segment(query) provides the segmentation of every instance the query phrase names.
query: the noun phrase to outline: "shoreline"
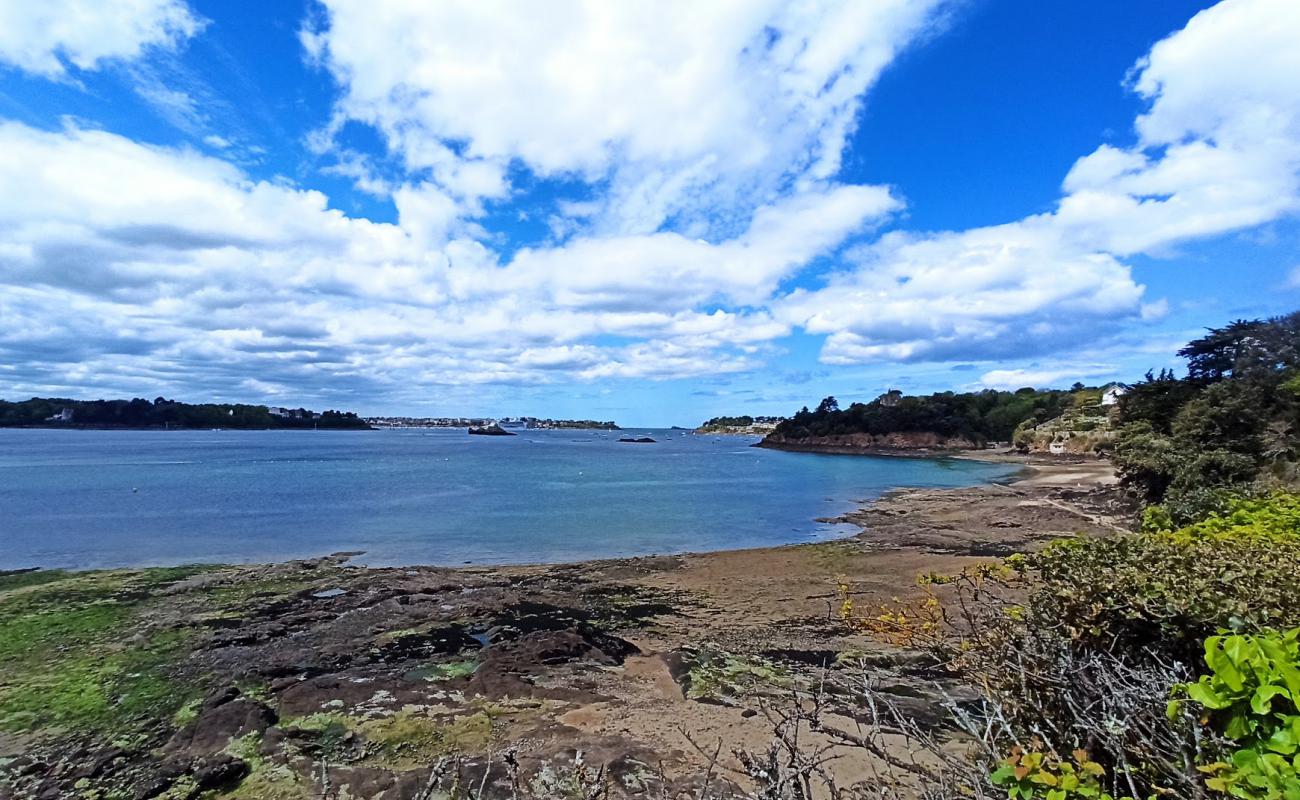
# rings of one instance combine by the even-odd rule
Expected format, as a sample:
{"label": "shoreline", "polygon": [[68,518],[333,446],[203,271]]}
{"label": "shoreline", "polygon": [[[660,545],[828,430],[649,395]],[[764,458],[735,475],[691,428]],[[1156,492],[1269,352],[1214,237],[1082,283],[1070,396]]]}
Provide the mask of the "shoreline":
{"label": "shoreline", "polygon": [[[790,687],[809,685],[843,653],[858,653],[900,702],[924,716],[960,686],[935,686],[935,675],[907,653],[851,633],[837,623],[838,584],[863,608],[920,598],[916,575],[957,570],[1068,535],[1112,533],[1123,522],[1103,463],[1033,463],[1014,481],[958,489],[898,489],[834,519],[859,527],[845,538],[760,548],[531,565],[366,567],[347,565],[350,554],[285,563],[17,575],[0,578],[0,624],[29,625],[70,602],[120,608],[101,633],[82,633],[73,647],[54,637],[0,680],[0,723],[12,712],[11,693],[32,685],[42,708],[66,707],[45,676],[135,652],[132,663],[159,663],[144,675],[176,702],[156,701],[134,748],[92,744],[96,724],[117,735],[140,720],[117,717],[113,705],[91,720],[30,730],[0,724],[0,786],[15,764],[22,798],[84,778],[87,747],[97,753],[95,781],[135,791],[151,781],[183,781],[243,751],[233,744],[254,735],[261,744],[244,781],[269,796],[314,797],[310,792],[274,794],[263,781],[310,788],[321,770],[356,797],[408,797],[397,787],[423,785],[430,762],[456,753],[474,764],[512,747],[526,776],[560,769],[577,749],[628,790],[668,778],[687,781],[714,767],[728,780],[745,781],[733,751],[762,752],[771,742],[772,726],[761,710],[788,697]],[[368,745],[318,763],[311,749],[325,723]],[[835,766],[837,778],[847,781],[868,775],[871,765],[847,759]],[[697,744],[725,743],[722,760],[711,767]],[[155,641],[183,641],[180,649],[160,650]],[[66,688],[75,699],[87,690],[75,684]],[[132,691],[112,682],[111,697]]]}

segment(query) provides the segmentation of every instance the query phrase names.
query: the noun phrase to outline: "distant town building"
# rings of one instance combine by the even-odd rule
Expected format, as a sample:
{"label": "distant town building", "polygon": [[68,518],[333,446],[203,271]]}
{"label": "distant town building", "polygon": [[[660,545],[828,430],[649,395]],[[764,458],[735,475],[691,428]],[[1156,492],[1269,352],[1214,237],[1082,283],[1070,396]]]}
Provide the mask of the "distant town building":
{"label": "distant town building", "polygon": [[1128,391],[1121,385],[1115,384],[1105,389],[1102,396],[1101,403],[1102,406],[1114,406],[1119,402],[1119,398]]}
{"label": "distant town building", "polygon": [[884,407],[893,407],[898,405],[902,398],[902,391],[895,389],[891,389],[877,398],[878,403]]}

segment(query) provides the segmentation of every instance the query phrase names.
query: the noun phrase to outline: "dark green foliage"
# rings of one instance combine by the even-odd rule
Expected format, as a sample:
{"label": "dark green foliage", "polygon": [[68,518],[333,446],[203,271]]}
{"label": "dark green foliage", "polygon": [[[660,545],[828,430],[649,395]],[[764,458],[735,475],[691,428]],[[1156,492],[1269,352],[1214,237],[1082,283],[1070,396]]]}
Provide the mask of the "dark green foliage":
{"label": "dark green foliage", "polygon": [[[1144,533],[1058,541],[1040,552],[1009,558],[1010,578],[1003,580],[997,567],[965,572],[955,580],[961,637],[940,654],[952,659],[969,683],[982,688],[1012,734],[1002,740],[1026,746],[1001,763],[1016,770],[991,767],[993,783],[1021,797],[1051,800],[1076,796],[1066,791],[1066,753],[1096,761],[1096,784],[1079,796],[1208,798],[1223,792],[1249,800],[1290,800],[1300,792],[1293,769],[1300,729],[1293,701],[1300,682],[1296,668],[1296,634],[1275,634],[1300,622],[1300,495],[1279,492],[1256,498],[1238,498],[1200,522],[1179,528],[1152,523]],[[1196,703],[1170,703],[1171,692]],[[1208,665],[1213,675],[1197,682]]]}
{"label": "dark green foliage", "polygon": [[1269,320],[1239,321],[1207,333],[1178,352],[1189,361],[1188,377],[1180,380],[1167,371],[1132,386],[1121,401],[1121,426],[1114,448],[1114,459],[1122,481],[1152,502],[1165,502],[1175,522],[1190,522],[1213,507],[1214,492],[1227,488],[1239,490],[1264,478],[1287,484],[1295,476],[1293,465],[1300,451],[1300,338],[1299,312]]}
{"label": "dark green foliage", "polygon": [[1125,420],[1147,422],[1155,431],[1167,434],[1171,432],[1173,421],[1178,412],[1185,403],[1197,394],[1201,387],[1193,382],[1177,378],[1171,370],[1162,370],[1158,376],[1149,371],[1144,380],[1127,387],[1127,393],[1122,397],[1121,406]]}
{"label": "dark green foliage", "polygon": [[1191,342],[1179,351],[1179,355],[1188,360],[1189,376],[1191,380],[1210,383],[1229,378],[1246,378],[1270,375],[1300,365],[1300,311],[1291,314],[1266,320],[1236,321],[1220,329],[1210,329],[1205,336]]}
{"label": "dark green foliage", "polygon": [[[274,414],[265,406],[238,404],[187,404],[159,397],[151,402],[144,399],[87,401],[56,398],[33,398],[27,401],[11,402],[0,400],[0,427],[52,426],[106,428],[222,428],[245,429],[285,428],[322,428],[365,429],[370,427],[354,413],[329,410],[319,414],[303,409],[292,409],[281,415]],[[57,417],[66,410],[71,413],[71,420],[61,421]]]}
{"label": "dark green foliage", "polygon": [[724,416],[712,418],[703,423],[703,427],[742,427],[751,425],[755,422],[753,417],[746,415],[732,417]]}
{"label": "dark green foliage", "polygon": [[977,443],[992,441],[1010,441],[1017,426],[1028,420],[1040,422],[1060,416],[1072,404],[1074,392],[1055,390],[1038,391],[1028,387],[1015,392],[985,391],[969,393],[944,392],[925,396],[906,396],[894,390],[868,403],[855,403],[842,410],[834,397],[825,398],[814,412],[805,408],[778,426],[775,433],[792,438],[841,435],[860,433],[879,435],[901,432],[926,432],[948,437],[963,437]]}
{"label": "dark green foliage", "polygon": [[1238,361],[1250,351],[1262,322],[1257,320],[1253,321],[1237,320],[1222,328],[1210,328],[1206,335],[1195,340],[1179,350],[1178,354],[1188,361],[1189,378],[1195,381],[1214,382],[1232,376],[1237,369]]}

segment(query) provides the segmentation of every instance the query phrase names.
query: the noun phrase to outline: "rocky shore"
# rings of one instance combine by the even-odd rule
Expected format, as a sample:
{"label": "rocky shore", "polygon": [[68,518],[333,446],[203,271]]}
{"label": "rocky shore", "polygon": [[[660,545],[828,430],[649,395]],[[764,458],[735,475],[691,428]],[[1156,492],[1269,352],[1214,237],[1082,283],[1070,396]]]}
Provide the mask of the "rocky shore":
{"label": "rocky shore", "polygon": [[[837,541],[777,548],[541,566],[451,569],[424,567],[378,569],[349,566],[347,555],[286,564],[63,573],[52,571],[0,574],[0,798],[404,798],[456,796],[449,787],[480,786],[487,797],[510,797],[517,787],[537,797],[559,797],[596,771],[615,797],[662,797],[706,783],[745,785],[743,754],[761,752],[773,739],[769,710],[849,654],[889,678],[881,684],[918,718],[939,725],[937,675],[914,654],[889,649],[841,629],[835,611],[837,581],[864,605],[914,593],[917,573],[950,571],[1066,535],[1107,533],[1128,526],[1130,510],[1113,489],[1104,463],[1031,463],[1019,482],[960,490],[901,490],[839,519],[862,527],[859,535]],[[845,784],[867,776],[872,766],[855,753],[831,766]]]}
{"label": "rocky shore", "polygon": [[976,442],[963,437],[946,437],[927,432],[899,432],[879,435],[862,433],[822,436],[790,437],[775,433],[768,433],[756,446],[769,449],[824,454],[912,456],[921,457],[962,452],[973,452],[977,446]]}

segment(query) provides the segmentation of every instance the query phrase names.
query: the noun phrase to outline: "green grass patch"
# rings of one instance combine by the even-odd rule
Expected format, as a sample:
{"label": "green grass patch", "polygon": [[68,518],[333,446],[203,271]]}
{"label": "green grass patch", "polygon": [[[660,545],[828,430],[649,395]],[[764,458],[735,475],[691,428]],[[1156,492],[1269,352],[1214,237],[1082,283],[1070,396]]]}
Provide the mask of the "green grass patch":
{"label": "green grass patch", "polygon": [[[388,769],[403,770],[425,767],[438,757],[458,753],[480,753],[487,749],[492,737],[492,715],[489,710],[479,710],[467,715],[452,718],[434,717],[408,711],[374,719],[366,719],[337,712],[321,712],[281,722],[284,728],[314,733],[317,747],[326,755],[337,759],[358,760],[367,764]],[[354,737],[359,737],[363,743],[359,750],[351,745]]]}
{"label": "green grass patch", "polygon": [[398,770],[412,769],[426,766],[440,756],[458,753],[473,754],[486,750],[492,738],[492,723],[489,715],[482,711],[449,720],[436,719],[403,711],[393,716],[366,722],[359,727],[366,740],[366,760],[377,765]]}
{"label": "green grass patch", "polygon": [[431,682],[438,682],[471,676],[479,665],[475,659],[457,661],[428,665],[411,670],[405,674],[406,678],[413,680],[423,680]]}
{"label": "green grass patch", "polygon": [[95,732],[116,738],[126,737],[158,718],[181,718],[190,699],[189,693],[172,679],[167,668],[183,649],[185,635],[178,630],[156,634],[144,645],[113,650],[94,648],[84,652],[63,654],[38,668],[33,666],[6,675],[0,686],[0,730],[27,731],[51,728]]}
{"label": "green grass patch", "polygon": [[55,580],[31,582],[0,594],[0,729],[12,731],[63,729],[100,733],[113,738],[128,739],[146,723],[170,717],[188,701],[188,692],[170,677],[169,666],[185,652],[188,632],[175,630],[158,631],[142,642],[128,643],[138,609],[158,588],[206,569],[195,566],[146,570],[64,573]]}
{"label": "green grass patch", "polygon": [[687,697],[691,699],[733,703],[751,696],[789,688],[792,684],[791,674],[780,666],[762,659],[731,654],[711,649],[703,649],[698,652],[690,669]]}
{"label": "green grass patch", "polygon": [[71,574],[64,570],[34,570],[30,571],[6,571],[0,572],[0,593],[46,584],[66,579]]}

